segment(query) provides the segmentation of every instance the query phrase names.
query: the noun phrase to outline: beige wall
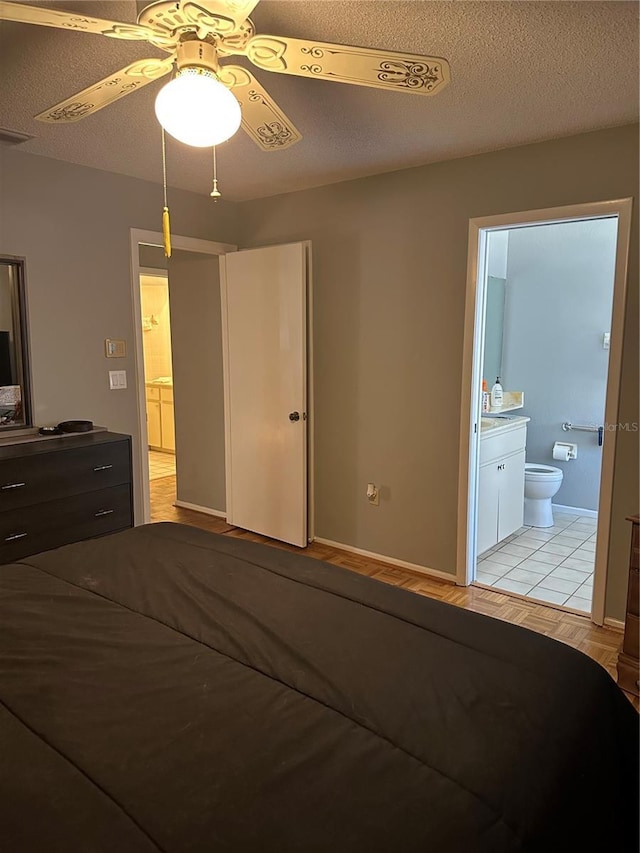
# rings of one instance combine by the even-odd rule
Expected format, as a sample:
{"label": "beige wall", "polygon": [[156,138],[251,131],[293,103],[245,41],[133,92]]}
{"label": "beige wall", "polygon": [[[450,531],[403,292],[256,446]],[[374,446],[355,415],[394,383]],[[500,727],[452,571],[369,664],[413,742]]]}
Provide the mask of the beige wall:
{"label": "beige wall", "polygon": [[[456,571],[456,518],[463,330],[469,218],[638,195],[638,127],[630,126],[525,146],[241,204],[242,247],[309,239],[313,242],[316,469],[316,535],[446,572]],[[607,616],[623,619],[630,530],[623,517],[638,510],[638,432],[620,432],[616,457]],[[634,210],[620,414],[621,422],[638,423],[638,215]],[[364,491],[369,480],[381,485],[380,507],[369,506]]]}
{"label": "beige wall", "polygon": [[[309,239],[313,241],[316,428],[316,531],[319,536],[452,573],[455,569],[459,418],[468,221],[470,217],[638,195],[638,130],[636,125],[476,156],[239,205],[219,203],[188,193],[171,192],[172,223],[175,233],[247,246]],[[160,187],[147,183],[12,151],[1,152],[0,251],[27,257],[35,415],[38,424],[85,417],[131,435],[139,453],[137,401],[133,390],[109,392],[103,348],[104,337],[121,337],[132,343],[129,228],[159,230]],[[615,471],[607,615],[623,618],[630,530],[623,517],[638,510],[638,433],[620,431]],[[619,422],[638,423],[638,217],[634,207]],[[364,494],[370,479],[383,486],[380,507],[369,507]],[[126,360],[117,363],[133,373],[131,345]]]}
{"label": "beige wall", "polygon": [[224,513],[226,504],[225,497],[224,395],[223,386],[221,312],[219,264],[217,256],[175,250],[168,264],[174,377],[174,405],[176,436],[177,496],[180,501]]}
{"label": "beige wall", "polygon": [[[158,185],[3,148],[0,152],[0,252],[26,257],[35,424],[43,425],[66,419],[87,419],[134,437],[134,467],[139,466],[138,403],[134,382],[134,352],[130,242],[130,228],[161,231],[162,188]],[[170,190],[169,199],[174,234],[235,243],[236,207],[221,200],[214,206],[208,196]],[[104,338],[124,338],[128,344],[126,359],[105,359]],[[127,390],[109,391],[108,369],[126,369],[129,382]],[[137,517],[141,517],[141,485],[136,475],[134,490]]]}

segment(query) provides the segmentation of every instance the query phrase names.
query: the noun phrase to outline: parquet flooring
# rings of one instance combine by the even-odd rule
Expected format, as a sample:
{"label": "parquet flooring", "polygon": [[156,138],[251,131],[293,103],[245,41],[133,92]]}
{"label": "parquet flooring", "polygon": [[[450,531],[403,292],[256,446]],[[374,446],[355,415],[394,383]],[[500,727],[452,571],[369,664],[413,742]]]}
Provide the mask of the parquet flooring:
{"label": "parquet flooring", "polygon": [[[305,555],[316,558],[432,598],[526,627],[565,643],[585,653],[602,665],[615,679],[617,657],[622,641],[622,633],[613,628],[595,626],[588,617],[569,613],[514,597],[502,592],[472,586],[462,587],[415,572],[314,542],[304,550]],[[170,476],[150,482],[152,521],[173,521],[191,525],[222,534],[246,539],[293,551],[300,549],[230,525],[223,519],[174,506],[175,496],[175,477]],[[640,700],[627,694],[635,709],[640,710]]]}

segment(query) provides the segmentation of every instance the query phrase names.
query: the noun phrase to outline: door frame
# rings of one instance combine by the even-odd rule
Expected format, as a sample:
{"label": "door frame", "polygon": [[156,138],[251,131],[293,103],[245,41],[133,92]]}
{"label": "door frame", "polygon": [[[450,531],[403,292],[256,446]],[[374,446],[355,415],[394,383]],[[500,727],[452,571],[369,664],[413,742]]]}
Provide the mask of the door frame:
{"label": "door frame", "polygon": [[[310,240],[296,241],[304,247],[306,282],[306,416],[305,424],[307,445],[306,450],[307,532],[307,543],[313,542],[315,537],[315,494],[314,421],[313,314],[312,244]],[[227,285],[226,265],[223,261],[220,265],[220,277],[222,308],[222,337],[223,359],[224,404],[225,452],[226,506],[227,512],[231,504],[231,473],[232,469],[231,450],[230,403],[229,399],[230,385],[228,354],[229,337],[228,332]],[[265,248],[278,244],[247,247],[247,250]]]}
{"label": "door frame", "polygon": [[[456,583],[467,586],[473,579],[476,560],[476,542],[478,469],[482,355],[484,339],[484,315],[486,294],[486,244],[488,232],[529,226],[617,216],[618,224],[612,309],[611,334],[605,408],[605,423],[617,423],[619,395],[632,206],[632,198],[619,199],[472,218],[469,223],[461,404],[458,499],[457,570]],[[605,600],[615,454],[617,430],[604,430],[591,620],[601,626],[605,617]]]}
{"label": "door frame", "polygon": [[[131,285],[131,292],[133,312],[134,364],[134,381],[136,389],[138,418],[138,460],[137,471],[141,484],[142,510],[142,519],[138,518],[133,519],[135,524],[149,523],[151,519],[150,504],[149,462],[146,450],[148,446],[145,387],[140,279],[141,266],[139,260],[139,244],[157,247],[163,247],[163,234],[159,232],[136,229],[130,229]],[[220,256],[238,250],[236,245],[171,234],[171,242],[174,249],[195,253]]]}

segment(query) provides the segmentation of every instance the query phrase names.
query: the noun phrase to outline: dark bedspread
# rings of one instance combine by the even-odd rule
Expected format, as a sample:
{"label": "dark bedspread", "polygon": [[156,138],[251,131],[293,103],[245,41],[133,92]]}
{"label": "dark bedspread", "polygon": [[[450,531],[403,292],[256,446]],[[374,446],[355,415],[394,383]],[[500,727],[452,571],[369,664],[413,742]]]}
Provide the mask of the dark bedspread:
{"label": "dark bedspread", "polygon": [[6,853],[125,853],[225,851],[260,853],[443,853],[576,850],[584,843],[615,851],[637,851],[638,715],[605,671],[582,653],[532,632],[398,589],[290,552],[167,523],[144,526],[95,541],[75,544],[0,568],[0,776],[0,844]]}

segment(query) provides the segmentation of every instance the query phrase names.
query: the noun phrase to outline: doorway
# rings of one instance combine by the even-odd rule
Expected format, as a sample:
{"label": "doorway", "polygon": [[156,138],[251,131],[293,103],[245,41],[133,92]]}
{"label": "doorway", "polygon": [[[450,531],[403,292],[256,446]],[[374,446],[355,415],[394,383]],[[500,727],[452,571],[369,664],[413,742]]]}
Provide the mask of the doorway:
{"label": "doorway", "polygon": [[[461,437],[461,475],[459,556],[463,562],[458,579],[590,616],[599,624],[603,622],[615,434],[607,425],[614,423],[617,408],[630,210],[630,200],[623,200],[471,221],[465,345],[465,388],[470,432]],[[503,400],[489,396],[498,376],[503,387]],[[483,393],[483,378],[488,388],[488,399]]]}
{"label": "doorway", "polygon": [[[226,518],[233,525],[304,547],[313,534],[312,379],[310,246],[303,243],[265,247],[237,252],[236,247],[175,236],[172,241],[174,251],[168,267],[176,439],[176,495],[170,497],[172,506]],[[145,450],[149,442],[146,413],[140,289],[136,285],[140,270],[140,248],[161,246],[160,233],[131,231],[133,294],[136,341],[136,374],[140,420],[140,446]],[[139,453],[143,508],[136,516],[136,524],[151,521],[149,467],[146,451]],[[267,419],[267,403],[284,395],[286,407],[275,426]],[[282,525],[300,516],[302,533],[292,539]],[[254,506],[256,495],[262,495],[262,506],[268,506],[271,512],[258,518],[255,512],[242,511]],[[269,353],[246,339],[246,326],[255,327],[255,339],[272,345]],[[281,476],[287,466],[295,468],[299,475],[293,484]],[[299,311],[291,309],[294,288],[298,287]],[[249,395],[243,421],[238,401]],[[300,382],[302,394],[294,393],[291,376]],[[233,322],[234,306],[240,306],[239,322]],[[255,451],[248,477],[246,459]],[[247,284],[254,286],[252,297],[247,300]],[[291,345],[299,338],[301,347]],[[251,270],[241,268],[249,262]],[[289,370],[280,369],[287,362]]]}
{"label": "doorway", "polygon": [[[147,418],[147,390],[143,336],[150,333],[143,332],[143,316],[140,282],[141,273],[147,268],[155,268],[155,272],[162,274],[161,266],[167,267],[162,251],[163,239],[161,233],[131,229],[132,292],[136,361],[136,382],[138,401],[140,448],[136,467],[140,484],[140,498],[136,514],[136,524],[149,523],[152,519],[150,493],[151,461],[147,449],[151,443]],[[226,252],[235,251],[236,246],[175,235],[172,239],[173,250],[187,257],[191,256],[195,259],[207,256],[217,263],[217,259]],[[201,456],[194,462],[190,457],[182,460],[187,467],[186,476],[181,478],[188,489],[195,479],[195,488],[199,487],[198,478],[202,469]],[[171,496],[162,495],[172,504],[177,502],[176,489],[169,473],[160,481],[171,485]],[[173,416],[180,406],[180,401],[175,399],[176,391],[173,387],[165,386],[164,397],[170,390]],[[179,442],[175,443],[176,479],[180,477],[181,452]],[[196,396],[187,388],[187,404],[192,397],[197,402]],[[151,263],[150,259],[161,257],[161,263]],[[194,505],[195,509],[206,512],[208,508]],[[197,502],[188,500],[183,504],[188,507]],[[189,452],[195,447],[194,442],[188,442]],[[176,366],[172,357],[172,380]],[[208,510],[213,516],[225,513]],[[190,413],[187,405],[184,413],[187,418]],[[166,267],[163,274],[169,275]],[[181,321],[178,315],[175,322]],[[183,338],[188,339],[187,332]]]}
{"label": "doorway", "polygon": [[149,476],[152,481],[176,475],[175,450],[175,431],[171,334],[168,275],[166,269],[141,267],[140,288],[146,414],[149,462]]}

